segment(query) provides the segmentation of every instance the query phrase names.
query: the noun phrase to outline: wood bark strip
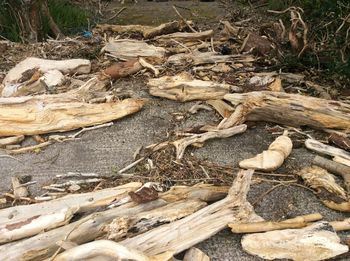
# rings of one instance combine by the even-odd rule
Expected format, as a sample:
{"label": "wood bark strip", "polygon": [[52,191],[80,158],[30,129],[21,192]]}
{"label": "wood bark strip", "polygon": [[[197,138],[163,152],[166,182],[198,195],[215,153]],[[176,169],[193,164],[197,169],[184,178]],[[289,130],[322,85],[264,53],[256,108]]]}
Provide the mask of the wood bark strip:
{"label": "wood bark strip", "polygon": [[212,236],[226,227],[229,222],[236,222],[259,221],[262,219],[255,214],[251,205],[247,202],[246,197],[250,184],[253,171],[248,169],[247,171],[241,170],[238,174],[231,188],[227,197],[202,209],[187,217],[169,224],[161,226],[150,231],[137,236],[120,242],[124,246],[136,249],[143,252],[148,255],[154,255],[168,251],[174,251],[174,254],[179,253]]}
{"label": "wood bark strip", "polygon": [[0,211],[0,224],[5,224],[9,222],[17,222],[30,219],[34,216],[38,216],[51,213],[58,211],[63,207],[67,206],[74,207],[79,207],[80,212],[95,208],[102,206],[106,206],[114,200],[126,196],[128,192],[137,190],[143,184],[136,182],[134,182],[113,188],[105,189],[98,191],[86,193],[78,194],[71,194],[58,199],[47,202],[34,204],[30,205],[23,205],[2,209]]}
{"label": "wood bark strip", "polygon": [[266,91],[262,91],[260,92],[253,92],[242,94],[226,94],[224,98],[229,101],[234,105],[242,104],[245,108],[244,116],[246,120],[255,121],[266,121],[293,126],[308,126],[319,129],[333,129],[346,130],[350,128],[350,105],[345,103],[304,96],[296,94],[278,93]]}
{"label": "wood bark strip", "polygon": [[138,111],[142,108],[144,101],[139,99],[127,99],[122,101],[94,104],[85,102],[98,94],[94,93],[106,87],[106,80],[101,80],[98,78],[92,78],[82,86],[79,89],[60,94],[22,97],[0,98],[0,136],[27,135],[32,135],[53,132],[62,132],[88,126],[100,124],[115,120]]}

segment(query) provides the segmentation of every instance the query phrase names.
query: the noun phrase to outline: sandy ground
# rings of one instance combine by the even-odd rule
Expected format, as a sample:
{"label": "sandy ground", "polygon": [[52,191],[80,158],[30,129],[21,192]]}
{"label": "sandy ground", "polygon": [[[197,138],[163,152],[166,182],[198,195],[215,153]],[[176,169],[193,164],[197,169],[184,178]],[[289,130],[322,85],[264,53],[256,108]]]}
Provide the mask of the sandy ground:
{"label": "sandy ground", "polygon": [[[6,158],[0,158],[0,171],[1,177],[0,192],[7,192],[10,188],[10,177],[16,175],[29,175],[38,183],[31,188],[34,194],[38,194],[42,185],[49,183],[56,174],[63,174],[69,171],[94,172],[105,175],[113,175],[112,169],[119,169],[131,162],[133,153],[142,145],[147,145],[165,140],[168,131],[217,121],[220,119],[212,112],[202,111],[180,122],[174,121],[173,112],[186,112],[194,103],[181,104],[176,102],[150,97],[146,91],[146,87],[141,79],[126,79],[116,83],[117,87],[123,87],[134,91],[137,96],[149,99],[144,109],[140,112],[118,121],[111,127],[91,131],[82,135],[81,139],[60,144],[54,144],[38,154],[32,153],[18,156],[22,163]],[[326,220],[344,219],[345,215],[325,208],[311,192],[303,188],[292,186],[281,186],[262,199],[260,203],[255,206],[256,212],[264,218],[275,220],[316,212],[320,212]],[[204,159],[208,159],[214,162],[236,166],[238,161],[251,156],[267,148],[268,144],[276,137],[266,130],[266,123],[260,123],[249,129],[244,133],[235,137],[207,142],[203,148],[189,150],[188,152]],[[214,260],[261,260],[246,253],[240,247],[240,237],[226,230],[197,245]],[[296,148],[279,172],[294,173],[304,166],[308,166],[315,155],[304,148]],[[140,12],[134,12],[136,22],[137,14],[141,21],[153,16],[154,23],[162,22],[155,16],[155,9],[163,6],[160,10],[170,10],[168,20],[175,18],[170,2],[152,3],[147,4]],[[178,5],[191,5],[198,9],[202,8],[214,10],[211,14],[215,18],[222,12],[217,3],[179,2]],[[253,184],[249,196],[250,203],[254,201],[272,185],[267,183]],[[120,19],[126,19],[128,13],[124,12]],[[141,9],[133,4],[129,3],[126,5]],[[118,4],[111,7],[117,8]]]}

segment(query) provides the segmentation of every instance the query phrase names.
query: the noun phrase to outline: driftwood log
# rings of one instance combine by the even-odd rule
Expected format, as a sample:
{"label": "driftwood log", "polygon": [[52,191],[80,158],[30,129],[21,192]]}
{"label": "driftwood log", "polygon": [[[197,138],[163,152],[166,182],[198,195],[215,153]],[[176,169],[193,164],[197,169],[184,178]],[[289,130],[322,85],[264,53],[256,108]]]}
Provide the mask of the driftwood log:
{"label": "driftwood log", "polygon": [[[17,242],[10,243],[0,246],[3,260],[41,260],[52,256],[59,248],[58,244],[66,242],[72,242],[76,244],[82,244],[106,235],[107,231],[104,230],[105,226],[110,223],[115,219],[122,220],[123,217],[126,220],[133,219],[133,217],[147,217],[147,215],[140,214],[143,212],[148,214],[153,213],[153,218],[156,212],[147,212],[167,205],[172,202],[189,199],[193,202],[201,200],[213,201],[222,198],[227,190],[227,186],[223,188],[214,186],[203,185],[191,187],[175,187],[171,190],[161,195],[159,199],[144,204],[136,205],[133,203],[122,204],[119,207],[100,212],[96,212],[70,224],[57,228]],[[194,208],[186,208],[186,213],[190,214],[189,209],[201,208],[204,205],[201,203],[196,203]],[[138,223],[135,218],[135,225],[141,222],[147,223],[147,220],[139,220]],[[149,224],[157,219],[152,219],[150,214]],[[163,215],[157,215],[160,219]],[[118,200],[123,202],[123,198]],[[62,207],[67,205],[60,205]]]}
{"label": "driftwood log", "polygon": [[222,55],[215,52],[194,52],[190,53],[184,53],[176,54],[171,56],[166,60],[169,65],[181,66],[189,64],[196,66],[197,65],[209,64],[224,63],[250,63],[255,61],[254,57],[250,55]]}
{"label": "driftwood log", "polygon": [[78,89],[60,94],[22,97],[0,98],[0,136],[29,135],[41,134],[51,132],[62,132],[88,126],[97,125],[115,120],[136,112],[142,108],[144,102],[139,99],[128,99],[121,101],[94,104],[85,102],[97,95],[95,92],[105,88],[106,84],[106,80],[101,80],[97,77],[91,79]]}
{"label": "driftwood log", "polygon": [[147,44],[146,42],[142,41],[126,39],[111,39],[102,50],[103,51],[111,54],[115,57],[121,59],[129,59],[141,57],[150,57],[160,59],[160,60],[164,58],[166,50],[162,47],[157,47],[153,45]]}
{"label": "driftwood log", "polygon": [[195,79],[188,73],[185,72],[174,76],[164,76],[160,78],[149,79],[147,84],[149,87],[149,91],[151,95],[155,96],[183,102],[195,100],[205,100],[222,99],[224,95],[232,91],[237,92],[242,90],[238,87],[223,83],[219,83],[210,81],[204,81]]}
{"label": "driftwood log", "polygon": [[242,116],[245,120],[256,121],[265,121],[294,126],[308,126],[319,129],[331,129],[348,130],[350,127],[350,105],[345,103],[304,96],[295,94],[280,93],[265,91],[253,92],[242,94],[226,94],[224,99],[230,101],[234,106],[242,105],[244,109],[242,111]]}
{"label": "driftwood log", "polygon": [[277,259],[291,259],[297,261],[309,260],[310,261],[324,260],[345,253],[349,250],[348,246],[341,244],[340,239],[327,222],[319,222],[304,228],[298,229],[289,229],[265,232],[266,233],[250,234],[243,236],[242,243],[243,249],[250,254],[259,256],[259,257],[270,260]]}
{"label": "driftwood log", "polygon": [[145,39],[149,39],[163,34],[168,34],[181,30],[182,26],[180,22],[176,21],[172,21],[172,22],[165,23],[155,27],[151,26],[139,25],[120,25],[104,24],[100,24],[95,27],[103,31],[112,31],[118,33],[127,33],[134,32],[141,33]]}
{"label": "driftwood log", "polygon": [[93,192],[78,194],[71,194],[51,201],[29,205],[23,205],[2,209],[0,211],[0,224],[12,224],[13,226],[17,223],[24,223],[29,220],[32,221],[37,217],[55,212],[66,206],[69,206],[73,208],[78,208],[80,212],[96,208],[110,204],[113,200],[117,200],[126,196],[128,192],[137,190],[143,184],[135,182],[113,188],[105,189]]}
{"label": "driftwood log", "polygon": [[187,217],[169,224],[161,226],[150,231],[137,236],[120,242],[124,246],[136,249],[148,255],[154,255],[168,251],[174,251],[174,254],[179,253],[208,238],[226,227],[228,223],[233,222],[262,221],[262,218],[256,215],[252,207],[246,198],[250,185],[253,170],[241,170],[238,174],[231,188],[227,197],[204,208]]}

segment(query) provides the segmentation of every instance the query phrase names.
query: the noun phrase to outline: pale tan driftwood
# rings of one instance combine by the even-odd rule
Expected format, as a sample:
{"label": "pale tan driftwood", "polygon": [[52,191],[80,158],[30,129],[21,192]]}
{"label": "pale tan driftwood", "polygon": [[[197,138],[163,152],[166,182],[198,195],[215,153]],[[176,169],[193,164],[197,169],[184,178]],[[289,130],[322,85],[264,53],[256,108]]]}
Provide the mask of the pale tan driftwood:
{"label": "pale tan driftwood", "polygon": [[206,103],[213,107],[223,118],[226,118],[230,116],[234,110],[235,109],[224,101],[219,99],[215,99],[217,100],[207,100]]}
{"label": "pale tan driftwood", "polygon": [[102,50],[111,54],[115,57],[121,59],[129,59],[141,57],[147,57],[152,58],[163,59],[165,55],[166,50],[163,48],[148,44],[145,42],[136,40],[124,39],[111,39]]}
{"label": "pale tan driftwood", "polygon": [[17,222],[30,219],[31,217],[46,214],[53,213],[59,210],[63,207],[67,206],[74,207],[79,207],[79,211],[87,211],[85,210],[96,208],[100,206],[105,206],[109,204],[114,200],[125,196],[128,192],[133,191],[141,187],[142,183],[134,182],[113,188],[105,189],[98,191],[80,194],[71,194],[61,198],[47,202],[29,205],[24,205],[7,208],[0,210],[0,224],[5,224],[9,222]]}
{"label": "pale tan driftwood", "polygon": [[238,104],[232,114],[222,120],[217,127],[219,129],[225,129],[230,128],[236,125],[241,124],[245,122],[245,108],[242,104]]}
{"label": "pale tan driftwood", "polygon": [[177,21],[174,21],[166,23],[160,25],[156,27],[152,26],[138,25],[115,25],[105,24],[97,25],[97,28],[102,30],[103,31],[111,30],[111,31],[119,33],[136,32],[140,33],[142,34],[144,38],[149,39],[159,35],[172,33],[177,31],[181,29],[181,24]]}
{"label": "pale tan driftwood", "polygon": [[1,244],[32,236],[67,224],[73,216],[78,210],[78,207],[64,207],[57,211],[52,213],[40,215],[35,215],[30,218],[29,219],[17,222],[9,222],[0,225],[0,244]]}
{"label": "pale tan driftwood", "polygon": [[190,33],[184,32],[179,32],[170,34],[162,35],[155,37],[155,41],[156,40],[160,42],[166,42],[171,41],[171,39],[181,42],[191,42],[200,40],[204,40],[209,39],[213,36],[214,32],[213,30],[206,30],[208,31],[198,32],[194,32]]}
{"label": "pale tan driftwood", "polygon": [[324,169],[317,166],[313,166],[311,167],[306,167],[301,170],[297,174],[302,177],[306,184],[317,191],[318,196],[320,197],[323,204],[332,209],[345,212],[350,212],[350,200],[345,190],[341,186],[336,183],[334,176],[329,173]]}
{"label": "pale tan driftwood", "polygon": [[253,56],[249,55],[223,55],[213,52],[200,52],[196,51],[198,52],[186,53],[187,54],[182,53],[173,55],[168,58],[167,61],[168,64],[178,66],[182,66],[187,64],[198,65],[206,64],[227,63],[250,63],[254,61],[255,60]]}
{"label": "pale tan driftwood", "polygon": [[188,137],[172,142],[176,149],[176,158],[180,160],[183,156],[186,149],[189,145],[196,144],[200,144],[210,139],[221,138],[227,138],[237,134],[243,133],[247,128],[247,125],[243,124],[228,129],[224,129],[220,130],[206,132],[201,134],[194,134]]}
{"label": "pale tan driftwood", "polygon": [[145,68],[149,69],[153,72],[156,77],[158,77],[159,73],[160,73],[158,69],[156,68],[151,64],[146,61],[142,58],[140,56],[139,61],[139,63]]}
{"label": "pale tan driftwood", "polygon": [[138,213],[156,208],[164,205],[167,203],[161,199],[144,204],[135,206],[125,205],[116,208],[101,212],[96,212],[87,216],[80,220],[35,236],[33,237],[16,242],[7,244],[0,246],[0,250],[2,251],[2,258],[5,260],[40,260],[52,256],[59,248],[58,243],[64,241],[69,241],[78,244],[82,244],[93,240],[103,235],[105,233],[101,230],[105,224],[112,221],[115,218],[125,216],[132,216]]}
{"label": "pale tan driftwood", "polygon": [[12,258],[14,260],[30,260],[49,257],[60,247],[56,244],[62,241],[70,241],[79,244],[86,243],[104,235],[103,227],[114,219],[123,217],[126,218],[135,216],[140,213],[164,206],[170,202],[186,199],[212,201],[222,198],[227,190],[227,187],[217,187],[209,185],[200,185],[192,187],[178,187],[160,196],[160,199],[136,206],[132,203],[124,204],[116,208],[101,212],[96,212],[68,225],[58,228],[49,231],[21,241],[0,246],[0,251],[5,254],[1,256],[4,260]]}
{"label": "pale tan driftwood", "polygon": [[322,219],[322,215],[318,213],[306,215],[296,217],[291,219],[287,219],[279,222],[266,221],[250,223],[242,223],[228,224],[228,225],[233,233],[253,233],[270,231],[277,230],[295,228],[301,228],[307,226],[309,222],[317,221]]}
{"label": "pale tan driftwood", "polygon": [[302,261],[306,260],[311,261],[324,260],[345,253],[349,250],[348,246],[340,244],[340,239],[335,232],[329,230],[329,224],[326,222],[319,222],[304,228],[298,229],[289,229],[265,232],[266,233],[249,234],[244,236],[241,242],[244,250],[250,254],[257,255],[262,258],[270,260],[277,259],[291,259],[297,261]]}
{"label": "pale tan driftwood", "polygon": [[350,193],[350,167],[346,165],[329,160],[323,157],[317,156],[313,159],[313,164],[325,169],[330,172],[341,176],[344,180],[344,185],[348,193]]}
{"label": "pale tan driftwood", "polygon": [[293,145],[291,140],[287,135],[282,135],[276,138],[274,142],[271,143],[268,149],[259,154],[252,158],[246,159],[239,162],[239,167],[247,169],[253,169],[265,171],[272,171],[278,169],[282,165],[284,161],[290,154],[292,150]]}
{"label": "pale tan driftwood", "polygon": [[350,230],[350,218],[346,218],[348,219],[345,219],[341,221],[334,221],[330,222],[330,224],[336,232],[337,231],[341,231]]}
{"label": "pale tan driftwood", "polygon": [[242,104],[245,107],[244,116],[246,120],[255,121],[266,121],[295,126],[301,126],[305,125],[319,129],[336,129],[345,130],[350,128],[350,105],[336,101],[332,101],[311,97],[294,94],[281,93],[264,91],[253,92],[242,94],[226,94],[224,99],[229,101],[234,105]]}
{"label": "pale tan driftwood", "polygon": [[23,141],[25,137],[23,136],[25,135],[20,135],[16,136],[4,138],[1,138],[0,141],[0,148],[6,147],[8,145],[12,145],[17,144]]}
{"label": "pale tan driftwood", "polygon": [[81,59],[61,60],[63,61],[40,59],[42,58],[29,57],[24,60],[16,65],[15,67],[11,69],[3,80],[3,84],[5,85],[9,83],[15,83],[21,78],[23,73],[29,70],[37,68],[42,72],[45,73],[52,70],[57,70],[63,73],[75,73],[82,74],[89,73],[91,69],[91,64],[89,60]]}
{"label": "pale tan driftwood", "polygon": [[147,261],[167,261],[173,256],[172,252],[168,252],[155,256],[147,256],[140,252],[134,249],[128,248],[118,243],[108,240],[98,240],[78,246],[77,246],[66,251],[60,254],[52,260],[55,261],[67,261],[90,260],[96,259],[101,260],[124,260]]}
{"label": "pale tan driftwood", "polygon": [[260,217],[256,215],[251,205],[247,202],[246,197],[249,188],[253,170],[241,170],[238,174],[231,188],[227,197],[200,210],[189,216],[169,224],[161,226],[150,231],[137,236],[120,242],[124,246],[138,249],[148,255],[154,255],[168,251],[174,251],[175,254],[187,249],[215,234],[226,227],[229,222],[234,222],[261,221]]}
{"label": "pale tan driftwood", "polygon": [[220,23],[224,25],[224,32],[229,36],[237,36],[241,28],[234,25],[233,27],[228,21],[220,21]]}
{"label": "pale tan driftwood", "polygon": [[184,102],[194,100],[207,100],[218,99],[223,98],[223,96],[231,91],[242,91],[238,87],[223,83],[219,83],[210,81],[204,81],[195,79],[188,73],[185,72],[174,76],[164,76],[160,78],[149,79],[148,83],[149,89],[151,95]]}
{"label": "pale tan driftwood", "polygon": [[210,261],[210,258],[200,250],[198,248],[192,247],[186,252],[186,253],[184,257],[183,261]]}
{"label": "pale tan driftwood", "polygon": [[195,114],[200,110],[212,111],[212,108],[207,105],[204,104],[200,101],[197,102],[187,111],[191,113],[191,114]]}
{"label": "pale tan driftwood", "polygon": [[350,153],[344,150],[328,145],[322,143],[316,140],[308,139],[305,142],[305,146],[309,149],[318,153],[325,154],[333,157],[337,157],[334,160],[338,162],[343,163],[342,160],[343,159],[347,161],[350,161]]}
{"label": "pale tan driftwood", "polygon": [[123,217],[115,219],[103,229],[107,234],[107,238],[116,241],[121,238],[126,236],[131,237],[135,232],[142,233],[151,229],[155,227],[159,224],[163,224],[172,222],[179,219],[183,218],[199,210],[207,205],[205,202],[198,200],[190,200],[183,200],[174,202],[158,208],[135,215],[127,218]]}
{"label": "pale tan driftwood", "polygon": [[23,197],[28,197],[29,193],[28,189],[20,183],[20,182],[19,178],[14,176],[15,177],[11,177],[12,189],[13,187],[13,193],[14,197],[19,199]]}
{"label": "pale tan driftwood", "polygon": [[115,120],[138,111],[142,108],[144,101],[137,99],[128,99],[121,101],[106,103],[93,104],[85,102],[93,95],[96,95],[97,90],[105,88],[106,80],[102,81],[97,78],[93,78],[77,90],[73,90],[62,94],[21,97],[0,98],[0,136],[25,135],[41,134],[51,132],[62,132],[88,126],[100,124]]}

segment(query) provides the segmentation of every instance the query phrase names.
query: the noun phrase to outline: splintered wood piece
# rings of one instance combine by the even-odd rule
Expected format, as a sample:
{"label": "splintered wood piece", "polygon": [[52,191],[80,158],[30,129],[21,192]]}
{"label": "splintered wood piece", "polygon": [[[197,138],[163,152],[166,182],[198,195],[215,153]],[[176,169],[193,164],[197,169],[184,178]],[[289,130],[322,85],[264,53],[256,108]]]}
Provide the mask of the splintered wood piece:
{"label": "splintered wood piece", "polygon": [[302,126],[306,125],[318,129],[333,129],[346,130],[350,128],[350,105],[345,103],[304,96],[296,94],[292,94],[264,91],[240,94],[234,93],[225,95],[223,99],[230,101],[234,106],[241,104],[245,107],[245,119],[251,121],[263,121],[274,122],[280,124],[284,124],[292,126]]}
{"label": "splintered wood piece", "polygon": [[40,203],[29,205],[23,205],[2,209],[0,211],[0,224],[5,224],[9,222],[18,222],[22,220],[27,220],[34,216],[38,216],[51,213],[58,211],[63,207],[67,206],[74,207],[79,207],[79,211],[84,211],[102,206],[106,206],[114,200],[119,199],[126,196],[128,192],[137,190],[143,184],[135,182],[113,188],[105,189],[93,192],[78,194],[71,194],[48,202]]}
{"label": "splintered wood piece", "polygon": [[196,41],[209,39],[213,36],[214,32],[213,30],[206,30],[208,31],[199,32],[195,32],[191,33],[183,32],[171,33],[173,34],[160,35],[154,39],[160,42],[164,42],[171,41],[171,39],[182,42],[191,42]]}
{"label": "splintered wood piece", "polygon": [[149,90],[151,95],[159,97],[163,97],[169,99],[184,102],[194,100],[207,100],[218,99],[223,98],[224,95],[232,91],[242,91],[238,87],[223,83],[219,83],[210,81],[204,81],[195,79],[188,73],[185,72],[174,76],[164,76],[160,78],[149,79],[147,84],[150,88]]}
{"label": "splintered wood piece", "polygon": [[215,52],[193,52],[191,53],[181,53],[173,55],[167,58],[167,63],[170,65],[181,66],[189,64],[196,65],[208,64],[227,63],[250,63],[255,61],[254,57],[250,55],[222,55]]}
{"label": "splintered wood piece", "polygon": [[6,147],[8,145],[12,145],[17,144],[23,141],[25,137],[23,136],[25,135],[20,135],[16,136],[4,138],[1,138],[0,141],[0,148]]}
{"label": "splintered wood piece", "polygon": [[305,142],[305,146],[309,149],[316,152],[334,157],[333,160],[340,163],[350,166],[350,163],[349,165],[346,163],[350,162],[350,152],[328,145],[322,143],[316,140],[311,139],[307,139]]}
{"label": "splintered wood piece", "polygon": [[327,222],[319,222],[304,228],[298,229],[289,229],[265,232],[265,233],[250,234],[243,236],[241,243],[244,250],[250,254],[259,256],[264,259],[291,259],[297,261],[307,260],[312,261],[324,260],[345,253],[349,250],[348,246],[341,244],[340,239]]}
{"label": "splintered wood piece", "polygon": [[131,238],[135,233],[139,234],[149,230],[161,224],[166,224],[185,217],[208,205],[204,202],[196,199],[194,200],[189,199],[187,200],[183,200],[167,204],[167,205],[129,217],[123,217],[114,219],[110,224],[106,225],[103,229],[107,234],[107,238],[116,241],[126,236]]}
{"label": "splintered wood piece", "polygon": [[124,39],[110,39],[109,41],[103,49],[104,52],[107,52],[120,59],[129,59],[141,57],[151,57],[160,59],[164,58],[166,50],[163,48],[148,44],[145,42],[136,40]]}
{"label": "splintered wood piece", "polygon": [[186,253],[184,257],[183,261],[210,261],[210,258],[200,250],[198,248],[192,247],[186,252]]}
{"label": "splintered wood piece", "polygon": [[176,221],[169,224],[163,225],[147,232],[120,242],[124,246],[137,249],[148,255],[154,255],[168,251],[172,251],[176,254],[181,252],[210,237],[226,227],[229,222],[237,222],[262,221],[261,217],[257,216],[249,202],[245,199],[249,190],[253,170],[241,170],[238,174],[231,188],[227,197],[204,208],[182,219]]}
{"label": "splintered wood piece", "polygon": [[52,260],[55,261],[69,261],[88,260],[97,259],[102,260],[99,258],[110,260],[124,260],[147,261],[167,261],[173,256],[173,252],[168,252],[155,256],[147,256],[140,252],[134,249],[128,248],[118,243],[108,240],[98,240],[93,242],[87,243],[70,249],[60,254]]}
{"label": "splintered wood piece", "polygon": [[109,76],[114,80],[131,75],[141,70],[143,67],[139,61],[139,59],[131,59],[125,62],[116,63],[110,66],[103,71],[104,74]]}
{"label": "splintered wood piece", "polygon": [[203,143],[208,140],[218,138],[227,138],[232,136],[238,134],[245,132],[247,128],[247,125],[243,124],[228,129],[216,130],[211,131],[200,134],[194,134],[188,137],[172,142],[176,149],[176,158],[180,160],[183,156],[186,149],[189,145],[196,144],[200,143],[199,144]]}
{"label": "splintered wood piece", "polygon": [[36,235],[43,232],[43,231],[47,231],[67,224],[73,216],[78,210],[78,207],[71,207],[67,208],[62,208],[56,212],[47,214],[39,215],[35,215],[25,220],[14,222],[9,222],[0,225],[0,242],[1,244]]}
{"label": "splintered wood piece", "polygon": [[250,223],[244,223],[228,224],[228,225],[233,233],[253,233],[270,231],[277,230],[292,228],[301,228],[307,226],[309,222],[317,221],[322,219],[322,215],[318,213],[306,215],[296,217],[291,219],[284,220],[279,222],[266,221]]}
{"label": "splintered wood piece", "polygon": [[16,65],[15,67],[11,69],[3,80],[3,84],[5,85],[9,83],[14,83],[21,79],[23,73],[29,70],[38,69],[43,73],[53,70],[57,70],[65,74],[70,73],[85,74],[90,72],[91,68],[91,64],[89,60],[81,59],[61,60],[61,61],[41,59],[41,58],[29,57],[24,60]]}
{"label": "splintered wood piece", "polygon": [[340,163],[335,162],[320,156],[316,156],[313,160],[313,164],[327,170],[332,173],[335,174],[340,175],[344,180],[344,186],[349,194],[350,192],[350,167],[346,165],[344,165]]}
{"label": "splintered wood piece", "polygon": [[0,136],[25,135],[32,135],[53,132],[62,132],[88,126],[100,124],[112,121],[123,117],[138,111],[143,107],[144,101],[139,99],[128,99],[121,101],[106,103],[88,103],[87,101],[100,90],[105,88],[106,84],[106,80],[101,81],[97,78],[92,78],[82,86],[79,89],[60,94],[20,97],[0,98]]}
{"label": "splintered wood piece", "polygon": [[350,212],[350,200],[346,192],[341,186],[336,183],[334,176],[327,172],[328,171],[317,166],[313,166],[311,167],[306,167],[301,170],[297,174],[302,177],[306,184],[317,191],[318,196],[321,200],[323,204],[332,209],[345,212]]}
{"label": "splintered wood piece", "polygon": [[96,25],[97,29],[99,29],[103,31],[107,31],[108,30],[119,33],[136,32],[141,33],[145,39],[149,39],[163,34],[169,34],[180,30],[181,28],[181,24],[177,21],[171,21],[173,22],[164,23],[156,27],[151,26],[139,25],[114,25],[106,24]]}

